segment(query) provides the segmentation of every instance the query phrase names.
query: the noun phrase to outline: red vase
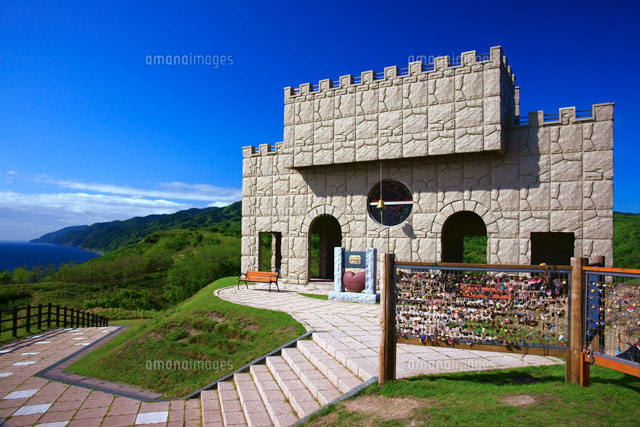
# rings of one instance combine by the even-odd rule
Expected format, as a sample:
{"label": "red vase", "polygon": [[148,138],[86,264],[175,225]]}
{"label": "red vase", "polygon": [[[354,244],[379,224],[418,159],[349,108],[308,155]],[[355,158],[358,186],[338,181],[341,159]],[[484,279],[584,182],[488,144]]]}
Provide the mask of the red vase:
{"label": "red vase", "polygon": [[365,287],[365,272],[354,273],[351,271],[346,271],[343,276],[343,282],[345,287],[349,292],[358,293],[362,292]]}

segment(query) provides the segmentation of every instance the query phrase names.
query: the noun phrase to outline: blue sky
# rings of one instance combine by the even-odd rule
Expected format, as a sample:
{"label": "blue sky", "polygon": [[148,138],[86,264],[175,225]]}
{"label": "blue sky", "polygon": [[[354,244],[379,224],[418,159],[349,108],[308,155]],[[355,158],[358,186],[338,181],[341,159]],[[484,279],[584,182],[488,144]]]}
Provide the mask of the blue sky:
{"label": "blue sky", "polygon": [[[637,51],[640,4],[634,1],[582,2],[575,5],[541,1],[532,6],[519,2],[494,3],[464,2],[288,2],[206,2],[118,1],[98,2],[74,1],[0,1],[0,240],[27,240],[62,227],[205,206],[220,206],[240,199],[242,146],[281,141],[283,129],[283,88],[393,65],[406,66],[409,56],[454,55],[470,50],[487,53],[491,46],[502,45],[521,87],[521,112],[544,110],[551,112],[570,105],[586,110],[594,103],[615,101],[615,211],[640,212],[640,200],[636,195],[639,119],[637,72],[640,67]],[[218,66],[147,66],[147,55],[209,55],[218,57]]]}

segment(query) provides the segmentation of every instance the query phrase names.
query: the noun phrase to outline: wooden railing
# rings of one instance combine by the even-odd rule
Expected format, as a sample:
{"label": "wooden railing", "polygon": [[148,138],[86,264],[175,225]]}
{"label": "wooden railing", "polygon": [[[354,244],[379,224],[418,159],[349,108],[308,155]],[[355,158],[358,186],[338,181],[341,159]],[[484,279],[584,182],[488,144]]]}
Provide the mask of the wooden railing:
{"label": "wooden railing", "polygon": [[[91,327],[108,326],[108,319],[107,317],[88,312],[49,303],[46,305],[39,304],[34,306],[30,305],[23,307],[16,307],[6,310],[0,310],[0,339],[5,332],[11,332],[13,337],[18,337],[18,329],[24,328],[30,334],[32,327],[40,331],[44,328],[61,327]],[[10,325],[5,328],[5,324]]]}

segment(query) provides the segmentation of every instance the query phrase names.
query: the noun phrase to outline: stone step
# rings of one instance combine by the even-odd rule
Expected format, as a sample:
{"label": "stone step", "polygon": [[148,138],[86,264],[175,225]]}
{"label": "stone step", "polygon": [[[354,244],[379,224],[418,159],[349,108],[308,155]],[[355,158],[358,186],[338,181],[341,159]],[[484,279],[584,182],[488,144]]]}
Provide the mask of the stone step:
{"label": "stone step", "polygon": [[305,357],[298,348],[286,348],[281,351],[283,358],[321,405],[325,405],[340,397],[342,393]]}
{"label": "stone step", "polygon": [[364,381],[366,381],[378,375],[378,355],[376,352],[362,344],[355,348],[349,347],[341,341],[327,333],[318,333],[313,335],[313,340],[323,349]]}
{"label": "stone step", "polygon": [[200,398],[201,400],[202,422],[203,427],[219,427],[223,426],[222,413],[221,415],[220,403],[217,390],[206,390],[201,392]]}
{"label": "stone step", "polygon": [[319,369],[337,388],[340,392],[345,393],[349,391],[363,383],[362,379],[358,377],[323,349],[313,340],[302,340],[297,342],[297,347],[305,357]]}
{"label": "stone step", "polygon": [[234,375],[234,379],[239,397],[246,420],[249,427],[253,427],[274,426],[253,380],[251,374],[247,373],[239,373]]}
{"label": "stone step", "polygon": [[217,383],[218,394],[219,396],[223,422],[225,426],[247,426],[247,424],[237,390],[233,381],[225,381]]}
{"label": "stone step", "polygon": [[286,398],[288,399],[290,404],[300,418],[303,418],[319,409],[320,405],[316,400],[314,396],[281,356],[272,356],[267,358],[267,365]]}
{"label": "stone step", "polygon": [[296,423],[299,418],[295,413],[291,405],[287,402],[286,398],[281,389],[266,365],[251,365],[250,372],[253,378],[254,382],[274,426],[281,427],[289,426]]}

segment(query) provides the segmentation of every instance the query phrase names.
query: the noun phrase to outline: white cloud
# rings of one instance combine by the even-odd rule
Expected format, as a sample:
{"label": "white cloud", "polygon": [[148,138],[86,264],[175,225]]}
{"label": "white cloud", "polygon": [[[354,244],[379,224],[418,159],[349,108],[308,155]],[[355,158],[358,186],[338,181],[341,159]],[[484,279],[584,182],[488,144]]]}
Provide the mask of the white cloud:
{"label": "white cloud", "polygon": [[141,198],[114,196],[99,194],[75,193],[49,193],[25,194],[8,191],[0,192],[0,203],[4,208],[34,211],[37,212],[46,209],[53,209],[66,212],[81,213],[95,213],[110,214],[130,212],[135,213],[141,210],[150,210],[154,213],[161,213],[194,207],[193,205],[160,199],[154,200]]}
{"label": "white cloud", "polygon": [[12,170],[8,170],[6,173],[8,174],[6,175],[18,175],[18,173]]}
{"label": "white cloud", "polygon": [[74,193],[53,193],[25,194],[7,191],[0,191],[0,235],[5,239],[27,240],[38,237],[42,234],[68,226],[127,219],[137,216],[144,216],[154,214],[167,214],[199,206],[160,199],[153,200],[149,199],[98,194]]}
{"label": "white cloud", "polygon": [[[241,190],[202,184],[191,184],[179,182],[159,183],[156,189],[145,189],[101,183],[87,183],[70,180],[57,180],[42,173],[34,178],[32,182],[58,187],[54,192],[40,191],[32,194],[14,191],[0,191],[0,239],[28,240],[49,232],[68,226],[128,219],[137,216],[145,216],[153,214],[168,214],[191,208],[222,207],[242,199]],[[6,172],[3,177],[7,182],[18,174]]]}
{"label": "white cloud", "polygon": [[224,205],[237,201],[241,199],[241,189],[219,187],[203,184],[189,184],[177,182],[167,183],[160,184],[165,190],[142,189],[133,187],[99,183],[88,183],[66,180],[43,179],[39,181],[63,188],[78,190],[138,197],[147,197],[208,202],[212,204],[217,203],[217,204],[224,203]]}

